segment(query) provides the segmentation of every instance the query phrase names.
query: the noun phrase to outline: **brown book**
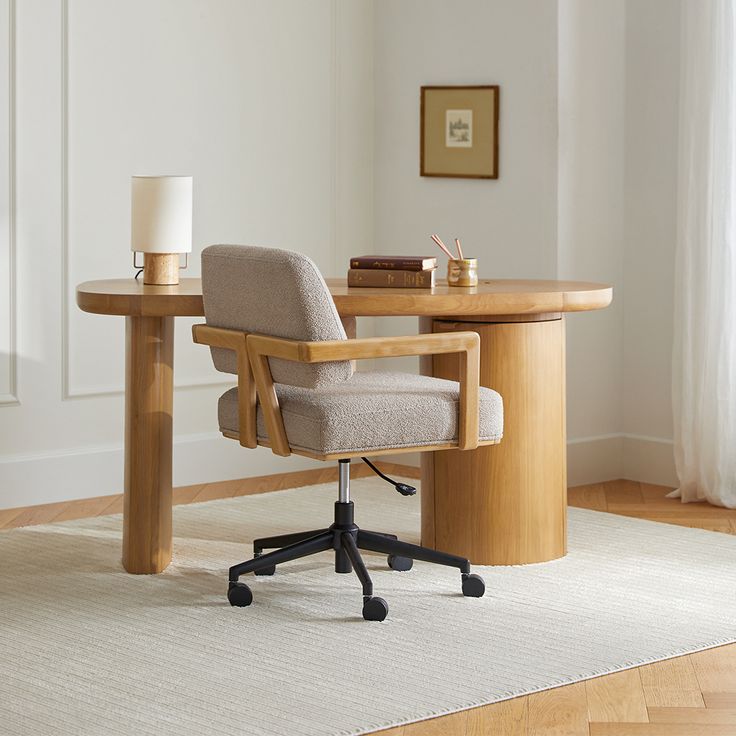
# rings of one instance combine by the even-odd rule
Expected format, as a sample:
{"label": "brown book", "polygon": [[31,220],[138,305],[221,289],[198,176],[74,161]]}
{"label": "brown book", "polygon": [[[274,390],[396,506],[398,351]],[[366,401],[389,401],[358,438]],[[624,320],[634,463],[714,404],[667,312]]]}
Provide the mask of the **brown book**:
{"label": "brown book", "polygon": [[408,271],[424,271],[433,269],[437,267],[437,258],[432,256],[391,256],[366,255],[350,258],[350,267],[354,269],[401,270]]}
{"label": "brown book", "polygon": [[435,284],[435,270],[412,271],[405,270],[357,269],[353,268],[348,270],[348,286],[357,287],[417,288],[432,288]]}

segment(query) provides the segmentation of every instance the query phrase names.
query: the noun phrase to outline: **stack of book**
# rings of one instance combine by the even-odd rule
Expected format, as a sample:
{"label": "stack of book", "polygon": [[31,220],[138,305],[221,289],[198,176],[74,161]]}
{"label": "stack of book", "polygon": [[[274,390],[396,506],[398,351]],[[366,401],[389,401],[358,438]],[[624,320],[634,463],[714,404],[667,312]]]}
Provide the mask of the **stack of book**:
{"label": "stack of book", "polygon": [[435,284],[435,273],[437,266],[437,258],[429,256],[386,256],[366,255],[351,258],[348,274],[348,287],[426,288],[432,288]]}

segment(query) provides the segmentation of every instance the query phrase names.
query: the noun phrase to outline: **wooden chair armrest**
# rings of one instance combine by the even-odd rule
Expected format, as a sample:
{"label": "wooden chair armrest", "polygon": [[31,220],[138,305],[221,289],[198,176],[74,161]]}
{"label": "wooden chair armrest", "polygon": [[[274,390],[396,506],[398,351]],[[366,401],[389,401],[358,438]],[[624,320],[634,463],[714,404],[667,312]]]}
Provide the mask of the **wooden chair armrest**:
{"label": "wooden chair armrest", "polygon": [[236,351],[240,350],[244,345],[248,333],[240,331],[209,326],[205,324],[194,324],[192,328],[193,341],[198,344],[202,344],[217,348],[228,349]]}
{"label": "wooden chair armrest", "polygon": [[[304,363],[313,363],[420,355],[458,353],[460,358],[459,382],[460,394],[458,421],[458,449],[476,449],[479,439],[479,388],[480,338],[476,332],[467,332],[436,333],[384,338],[365,338],[333,341],[305,342],[252,334],[247,336],[246,340],[256,382],[260,382],[258,376],[268,369],[268,356]],[[264,384],[271,402],[275,396],[272,381],[270,387]],[[260,383],[258,389],[262,401]]]}
{"label": "wooden chair armrest", "polygon": [[307,342],[254,334],[248,335],[248,343],[260,353],[273,357],[304,363],[314,363],[394,357],[428,355],[448,353],[462,353],[480,346],[478,333],[469,332],[436,333],[380,338],[365,338],[342,340]]}
{"label": "wooden chair armrest", "polygon": [[208,326],[204,324],[197,324],[192,327],[193,341],[198,344],[208,345],[213,348],[219,348],[235,351],[237,360],[238,384],[239,437],[241,446],[251,448],[257,447],[256,408],[256,386],[248,356],[247,343],[247,333]]}

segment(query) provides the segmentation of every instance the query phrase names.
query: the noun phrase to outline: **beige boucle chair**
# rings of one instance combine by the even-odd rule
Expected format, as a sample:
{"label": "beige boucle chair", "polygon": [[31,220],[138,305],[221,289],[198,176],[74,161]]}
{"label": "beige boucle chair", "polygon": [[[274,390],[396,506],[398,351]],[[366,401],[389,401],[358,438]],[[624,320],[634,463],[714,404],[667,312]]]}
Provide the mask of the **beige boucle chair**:
{"label": "beige boucle chair", "polygon": [[[384,599],[373,596],[372,583],[358,549],[388,554],[388,565],[395,570],[409,570],[414,559],[460,568],[463,595],[482,597],[485,587],[481,577],[470,573],[469,560],[397,540],[394,535],[365,531],[355,526],[349,488],[350,458],[415,450],[469,449],[500,442],[503,428],[502,398],[491,389],[479,386],[479,336],[472,331],[387,338],[348,339],[324,279],[309,257],[289,251],[248,246],[215,245],[202,252],[202,281],[206,324],[193,326],[194,341],[210,346],[216,370],[238,375],[236,386],[219,397],[218,416],[221,433],[250,449],[263,444],[282,457],[294,453],[317,459],[339,461],[339,485],[333,525],[327,528],[254,540],[254,558],[230,568],[228,598],[232,605],[248,606],[253,594],[238,578],[249,571],[261,576],[275,573],[275,565],[334,548],[336,573],[356,572],[363,586],[363,617],[368,620],[384,620],[389,609]],[[404,373],[353,371],[353,360],[456,352],[460,358],[460,382]],[[392,481],[379,473],[405,495],[415,493],[413,487]]]}

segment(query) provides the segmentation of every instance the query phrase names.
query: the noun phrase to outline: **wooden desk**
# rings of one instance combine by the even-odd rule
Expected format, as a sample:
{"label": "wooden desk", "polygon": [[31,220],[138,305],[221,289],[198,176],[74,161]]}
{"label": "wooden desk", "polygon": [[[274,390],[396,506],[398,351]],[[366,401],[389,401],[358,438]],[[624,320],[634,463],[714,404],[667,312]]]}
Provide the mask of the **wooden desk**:
{"label": "wooden desk", "polygon": [[[504,397],[505,433],[500,445],[464,452],[450,450],[422,455],[422,543],[467,557],[475,564],[519,564],[546,561],[566,553],[566,469],[564,312],[604,309],[612,300],[611,286],[587,282],[482,280],[477,288],[454,288],[441,284],[431,290],[348,288],[342,278],[327,281],[339,312],[347,320],[359,316],[418,316],[421,331],[477,330],[481,338],[481,383],[497,390]],[[131,278],[81,283],[77,290],[77,303],[84,312],[126,316],[126,405],[123,564],[130,573],[162,572],[171,560],[172,405],[173,401],[173,321],[175,316],[203,316],[200,280],[184,279],[179,286],[145,286]],[[423,361],[422,372],[449,378],[456,376],[456,356],[440,356]]]}

